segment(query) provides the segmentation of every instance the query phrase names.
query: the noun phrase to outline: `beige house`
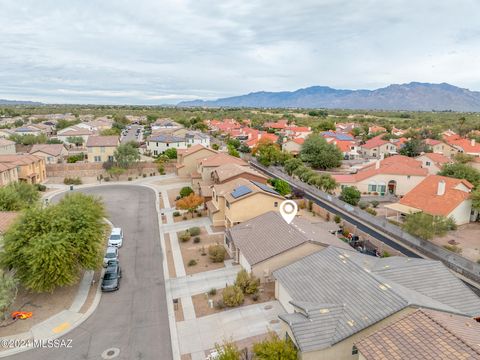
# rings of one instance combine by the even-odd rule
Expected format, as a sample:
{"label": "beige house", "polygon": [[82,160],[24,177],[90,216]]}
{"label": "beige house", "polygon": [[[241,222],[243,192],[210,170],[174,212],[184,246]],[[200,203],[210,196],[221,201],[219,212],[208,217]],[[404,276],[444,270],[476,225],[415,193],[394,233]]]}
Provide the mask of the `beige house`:
{"label": "beige house", "polygon": [[94,135],[93,131],[88,128],[83,127],[76,125],[70,127],[63,129],[57,132],[56,138],[57,138],[66,144],[76,145],[71,141],[76,138],[82,138],[83,144],[86,144],[90,136]]}
{"label": "beige house", "polygon": [[392,143],[381,138],[384,135],[380,135],[368,140],[364,144],[360,146],[360,152],[364,157],[371,158],[382,158],[387,155],[396,154],[397,152],[397,147]]}
{"label": "beige house", "polygon": [[15,154],[16,152],[15,142],[7,139],[1,138],[0,139],[0,154]]}
{"label": "beige house", "polygon": [[276,270],[330,245],[350,250],[350,246],[330,233],[327,229],[328,223],[318,223],[314,224],[303,218],[297,216],[289,225],[278,212],[270,211],[234,226],[226,231],[224,244],[231,257],[246,270],[264,282],[272,281],[271,273]]}
{"label": "beige house", "polygon": [[223,165],[228,164],[236,164],[242,166],[248,166],[248,164],[243,160],[239,158],[231,156],[225,153],[218,153],[213,155],[197,160],[197,172],[201,178],[204,182],[208,182],[212,180],[212,172],[217,168]]}
{"label": "beige house", "polygon": [[431,149],[433,153],[442,154],[447,157],[451,158],[456,154],[460,152],[452,146],[444,142],[438,140],[432,139],[425,139],[425,144],[429,146]]}
{"label": "beige house", "polygon": [[447,157],[441,153],[426,153],[415,158],[417,160],[422,162],[422,167],[428,170],[428,173],[433,175],[438,173],[446,163],[447,164],[454,162],[450,159],[452,158]]}
{"label": "beige house", "polygon": [[400,215],[403,216],[413,213],[422,212],[432,215],[439,216],[443,216],[454,219],[457,225],[462,225],[476,220],[478,212],[472,210],[472,201],[470,198],[470,194],[474,186],[466,180],[447,177],[436,175],[430,175],[409,192],[397,203],[386,205],[385,207],[396,211],[398,220]]}
{"label": "beige house", "polygon": [[217,154],[217,151],[205,147],[201,145],[194,145],[189,148],[182,150],[177,151],[177,157],[176,174],[179,176],[190,176],[192,173],[197,171],[197,161],[204,158]]}
{"label": "beige house", "polygon": [[18,172],[17,165],[9,163],[0,163],[0,187],[5,186],[9,184],[17,182],[19,180],[18,176]]}
{"label": "beige house", "polygon": [[43,157],[45,160],[46,164],[51,164],[62,163],[68,155],[68,151],[63,144],[34,144],[29,153],[36,156]]}
{"label": "beige house", "polygon": [[402,155],[393,155],[382,160],[378,160],[360,169],[354,174],[348,174],[332,175],[339,185],[336,192],[340,192],[343,187],[350,186],[356,187],[362,194],[385,195],[391,194],[403,196],[420,183],[428,174],[428,170],[422,167],[422,162]]}
{"label": "beige house", "polygon": [[206,203],[213,226],[224,226],[228,228],[265,213],[269,211],[278,211],[279,204],[285,199],[271,188],[264,184],[241,178],[222,184],[213,185],[212,192],[212,200]]}
{"label": "beige house", "polygon": [[28,154],[16,154],[12,155],[0,155],[0,164],[8,166],[17,166],[18,180],[33,184],[39,183],[43,183],[46,179],[46,174],[45,161],[43,158]]}
{"label": "beige house", "polygon": [[377,258],[350,250],[330,246],[272,272],[275,282],[275,296],[287,312],[279,316],[282,321],[281,336],[291,339],[298,350],[300,360],[355,360],[359,358],[357,343],[364,338],[414,312],[419,308],[426,308],[471,317],[478,317],[480,313],[480,298],[467,287],[439,261],[402,257]]}
{"label": "beige house", "polygon": [[94,162],[96,163],[101,162],[114,161],[114,153],[119,144],[119,138],[116,136],[90,136],[87,141],[86,145],[87,149],[87,154],[88,162]]}
{"label": "beige house", "polygon": [[298,155],[300,152],[303,144],[305,140],[304,138],[294,138],[296,139],[292,139],[288,140],[282,144],[282,151],[287,152],[294,155]]}

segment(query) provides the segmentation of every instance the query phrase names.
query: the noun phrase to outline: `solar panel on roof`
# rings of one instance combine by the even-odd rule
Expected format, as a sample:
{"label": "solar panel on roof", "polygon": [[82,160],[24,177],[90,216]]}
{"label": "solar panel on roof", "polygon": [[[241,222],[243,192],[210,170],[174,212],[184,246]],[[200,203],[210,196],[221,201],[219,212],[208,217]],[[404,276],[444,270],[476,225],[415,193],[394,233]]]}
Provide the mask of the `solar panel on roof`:
{"label": "solar panel on roof", "polygon": [[244,185],[242,185],[237,188],[233,190],[231,194],[233,198],[237,199],[238,198],[252,192],[252,190],[246,186]]}
{"label": "solar panel on roof", "polygon": [[254,181],[251,181],[251,182],[264,191],[277,195],[280,195],[275,190],[262,183]]}
{"label": "solar panel on roof", "polygon": [[336,138],[339,140],[351,140],[353,139],[350,135],[344,134],[337,134]]}

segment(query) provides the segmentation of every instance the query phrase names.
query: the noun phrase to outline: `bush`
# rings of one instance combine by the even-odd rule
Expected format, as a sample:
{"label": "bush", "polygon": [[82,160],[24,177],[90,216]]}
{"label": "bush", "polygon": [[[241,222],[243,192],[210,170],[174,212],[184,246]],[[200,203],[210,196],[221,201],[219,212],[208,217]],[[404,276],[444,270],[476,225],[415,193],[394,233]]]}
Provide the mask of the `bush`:
{"label": "bush", "polygon": [[181,198],[185,197],[193,193],[194,192],[192,188],[187,186],[188,187],[183,187],[180,191],[179,193]]}
{"label": "bush", "polygon": [[200,243],[201,240],[200,237],[199,238],[198,236],[194,238],[193,242],[196,243]]}
{"label": "bush", "polygon": [[252,275],[249,280],[248,285],[246,289],[246,293],[249,294],[257,294],[259,289],[260,283],[260,279],[257,278]]}
{"label": "bush", "polygon": [[253,345],[254,358],[258,360],[283,359],[281,360],[297,360],[297,350],[290,339],[280,339],[275,332],[271,332],[268,338],[260,342]]}
{"label": "bush", "polygon": [[215,303],[215,307],[219,309],[224,309],[225,307],[225,305],[222,299],[219,300]]}
{"label": "bush", "polygon": [[365,211],[374,216],[378,215],[377,214],[377,211],[372,208],[366,208]]}
{"label": "bush", "polygon": [[200,235],[201,230],[200,229],[199,227],[191,227],[193,228],[189,228],[188,231],[189,232],[191,236],[196,236]]}
{"label": "bush", "polygon": [[35,187],[38,191],[42,192],[46,191],[46,187],[47,188],[45,185],[41,184],[35,184]]}
{"label": "bush", "polygon": [[64,178],[64,184],[69,185],[78,185],[82,184],[82,182],[80,178],[78,177],[74,178]]}
{"label": "bush", "polygon": [[199,212],[197,215],[197,217],[202,217],[202,214]]}
{"label": "bush", "polygon": [[339,215],[335,215],[334,218],[334,222],[338,224],[341,222],[341,217]]}
{"label": "bush", "polygon": [[358,205],[360,208],[364,210],[368,208],[369,204],[367,202],[361,201],[360,201]]}
{"label": "bush", "polygon": [[177,217],[181,215],[179,211],[174,211],[173,214],[174,217]]}
{"label": "bush", "polygon": [[191,259],[190,261],[189,259],[188,265],[189,267],[197,265],[197,261],[193,259]]}
{"label": "bush", "polygon": [[213,263],[219,263],[224,261],[226,256],[226,252],[225,248],[221,245],[217,244],[218,245],[211,245],[208,249],[209,256]]}
{"label": "bush", "polygon": [[183,242],[186,242],[190,240],[191,236],[189,232],[187,231],[189,230],[186,231],[179,235],[179,239]]}
{"label": "bush", "polygon": [[460,254],[462,253],[462,248],[456,245],[452,245],[446,244],[448,245],[443,245],[443,249],[444,247],[445,249],[455,253]]}
{"label": "bush", "polygon": [[237,286],[233,285],[234,286],[227,286],[223,291],[222,297],[223,299],[223,303],[228,307],[235,307],[241,305],[244,301],[244,295],[241,289]]}
{"label": "bush", "polygon": [[371,201],[370,203],[373,208],[377,208],[379,205],[379,201],[375,200]]}
{"label": "bush", "polygon": [[105,182],[109,182],[110,181],[110,177],[105,177],[104,180]]}
{"label": "bush", "polygon": [[187,220],[187,216],[185,215],[183,215],[182,220]]}
{"label": "bush", "polygon": [[216,295],[217,293],[217,292],[216,288],[211,288],[208,292],[209,295],[212,296]]}
{"label": "bush", "polygon": [[145,174],[142,174],[142,177],[145,178],[147,177],[147,174],[143,173]]}
{"label": "bush", "polygon": [[381,256],[382,258],[386,258],[392,256],[388,251],[383,251],[382,255]]}
{"label": "bush", "polygon": [[260,283],[259,279],[255,278],[255,276],[248,274],[246,270],[242,268],[237,274],[237,276],[235,282],[235,286],[237,286],[241,289],[243,293],[248,294],[254,294],[258,292],[258,290]]}
{"label": "bush", "polygon": [[339,197],[340,199],[341,200],[351,205],[356,206],[359,202],[361,197],[361,193],[360,192],[356,187],[352,186],[347,186],[343,188]]}
{"label": "bush", "polygon": [[132,181],[132,177],[128,177],[128,181]]}
{"label": "bush", "polygon": [[252,296],[252,300],[256,302],[256,300],[257,302],[259,298],[259,294],[258,293],[254,293]]}

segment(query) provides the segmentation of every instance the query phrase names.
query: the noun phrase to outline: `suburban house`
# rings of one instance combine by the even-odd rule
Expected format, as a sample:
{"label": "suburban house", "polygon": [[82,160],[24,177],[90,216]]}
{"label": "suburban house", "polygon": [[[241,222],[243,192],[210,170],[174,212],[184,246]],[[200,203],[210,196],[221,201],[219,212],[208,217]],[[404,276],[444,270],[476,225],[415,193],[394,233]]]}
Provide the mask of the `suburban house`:
{"label": "suburban house", "polygon": [[355,174],[344,174],[332,175],[339,185],[339,190],[347,186],[355,186],[362,194],[395,195],[405,195],[423,180],[428,174],[428,170],[422,167],[422,163],[414,159],[400,155],[394,155],[381,160],[378,160],[360,169]]}
{"label": "suburban house", "polygon": [[370,134],[386,133],[387,131],[387,129],[383,127],[377,125],[373,125],[369,127],[368,132]]}
{"label": "suburban house", "polygon": [[200,176],[203,181],[211,181],[212,179],[211,175],[214,170],[219,167],[226,164],[236,164],[242,166],[249,166],[244,160],[224,153],[219,153],[197,160],[197,172]]}
{"label": "suburban house", "polygon": [[177,129],[183,127],[182,125],[168,118],[160,118],[155,121],[155,122],[151,124],[151,128],[153,132],[154,131],[161,129]]}
{"label": "suburban house", "polygon": [[430,175],[423,180],[396,203],[386,205],[387,208],[397,211],[397,214],[404,215],[419,212],[423,212],[434,215],[449,217],[453,218],[458,226],[475,220],[477,216],[476,212],[472,210],[472,202],[470,198],[470,194],[474,186],[466,180],[447,177],[436,175]]}
{"label": "suburban house", "polygon": [[46,164],[54,164],[63,162],[68,155],[68,151],[63,144],[34,144],[29,152],[30,154],[45,158]]}
{"label": "suburban house", "polygon": [[3,128],[5,129],[0,129],[0,138],[8,138],[15,133],[10,129]]}
{"label": "suburban house", "polygon": [[383,156],[397,153],[397,147],[389,141],[381,139],[383,135],[380,135],[368,140],[362,145],[360,145],[360,151],[364,157],[375,158],[379,158]]}
{"label": "suburban house", "polygon": [[9,184],[17,182],[19,180],[18,176],[18,172],[17,165],[10,163],[1,163],[0,161],[0,187],[5,186]]}
{"label": "suburban house", "polygon": [[14,134],[19,135],[30,135],[37,136],[42,134],[43,133],[42,130],[37,127],[28,125],[27,126],[23,126],[18,128],[13,129]]}
{"label": "suburban house", "polygon": [[75,145],[76,144],[72,141],[77,138],[82,138],[83,144],[86,144],[90,136],[94,135],[94,132],[88,128],[83,127],[76,125],[74,125],[58,131],[57,132],[56,138],[67,144]]}
{"label": "suburban house", "polygon": [[210,136],[207,134],[203,133],[199,131],[187,131],[185,134],[185,142],[188,148],[189,147],[195,145],[202,145],[206,147],[210,147]]}
{"label": "suburban house", "polygon": [[480,144],[478,143],[477,143],[475,139],[470,139],[462,138],[458,136],[453,136],[446,139],[449,144],[460,152],[478,157],[480,156]]}
{"label": "suburban house", "polygon": [[15,142],[4,138],[0,138],[0,154],[14,154],[16,153],[16,149]]}
{"label": "suburban house", "polygon": [[185,138],[178,136],[167,134],[159,134],[148,137],[146,145],[148,150],[154,156],[162,154],[168,149],[186,149],[187,147],[185,142]]}
{"label": "suburban house", "polygon": [[439,140],[433,139],[427,139],[426,138],[425,143],[431,149],[433,153],[438,153],[450,158],[454,156],[455,154],[459,152],[459,151],[447,143],[444,142]]}
{"label": "suburban house", "polygon": [[213,226],[224,226],[228,228],[265,213],[269,211],[278,211],[279,205],[284,199],[280,194],[265,184],[241,178],[222,184],[213,185],[211,201],[207,202],[207,207],[210,219],[212,220]]}
{"label": "suburban house", "polygon": [[114,160],[114,153],[116,149],[119,144],[119,140],[118,136],[90,136],[87,141],[86,145],[87,149],[87,156],[88,162],[93,163],[105,162]]}
{"label": "suburban house", "polygon": [[0,164],[8,166],[17,166],[18,180],[23,181],[31,184],[42,183],[46,180],[46,174],[45,161],[43,158],[28,154],[16,154],[12,155],[0,155]]}
{"label": "suburban house", "polygon": [[211,173],[211,178],[214,184],[221,184],[240,178],[242,178],[262,183],[267,183],[268,178],[259,172],[248,166],[245,166],[241,164],[232,163],[228,163],[220,166],[214,169]]}
{"label": "suburban house", "polygon": [[373,333],[355,344],[360,360],[412,359],[448,359],[452,360],[465,359],[480,359],[480,325],[476,320],[466,316],[426,309],[418,309],[388,326]]}
{"label": "suburban house", "polygon": [[442,168],[445,164],[452,163],[452,160],[441,153],[425,153],[415,158],[417,160],[422,162],[422,167],[427,169],[430,174],[437,174]]}
{"label": "suburban house", "polygon": [[341,248],[352,249],[349,245],[330,233],[323,225],[329,223],[318,223],[314,224],[304,218],[296,217],[289,225],[278,212],[270,211],[234,226],[226,231],[224,244],[231,257],[246,270],[264,282],[272,281],[271,273],[280,268],[328,246],[333,245]]}
{"label": "suburban house", "polygon": [[287,312],[279,316],[282,321],[282,336],[291,339],[299,352],[299,359],[304,360],[330,359],[347,360],[359,358],[357,344],[361,340],[377,331],[395,323],[405,316],[414,312],[420,307],[470,317],[478,317],[480,313],[480,298],[447,268],[439,261],[402,257],[394,257],[380,258],[362,254],[355,251],[330,246],[273,272],[275,280],[275,296]]}
{"label": "suburban house", "polygon": [[205,147],[201,145],[195,145],[183,150],[177,151],[177,157],[176,174],[180,176],[190,176],[192,173],[197,171],[197,160],[199,160],[217,154],[217,151]]}
{"label": "suburban house", "polygon": [[298,155],[300,152],[303,144],[305,140],[304,138],[296,138],[288,140],[282,144],[282,151],[284,151],[294,155]]}

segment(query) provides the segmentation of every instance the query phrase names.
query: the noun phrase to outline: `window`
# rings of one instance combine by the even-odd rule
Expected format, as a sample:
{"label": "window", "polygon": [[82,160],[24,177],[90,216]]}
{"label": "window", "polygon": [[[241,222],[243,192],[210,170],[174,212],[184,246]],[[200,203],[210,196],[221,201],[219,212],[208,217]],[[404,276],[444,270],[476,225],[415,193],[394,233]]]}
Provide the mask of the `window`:
{"label": "window", "polygon": [[101,162],[101,156],[94,156],[94,161],[97,162]]}
{"label": "window", "polygon": [[169,143],[166,143],[166,147],[169,147]]}
{"label": "window", "polygon": [[230,209],[230,204],[227,200],[226,203],[226,207]]}
{"label": "window", "polygon": [[112,156],[108,156],[108,161],[112,162],[114,159],[114,157]]}
{"label": "window", "polygon": [[427,161],[426,162],[426,166],[431,166],[431,162]]}
{"label": "window", "polygon": [[278,202],[274,202],[274,207],[278,207]]}
{"label": "window", "polygon": [[158,151],[156,150],[154,150],[154,154],[155,156],[158,155]]}
{"label": "window", "polygon": [[377,190],[381,195],[384,195],[386,191],[386,185],[378,185]]}
{"label": "window", "polygon": [[358,354],[358,350],[356,346],[353,346],[352,349],[352,355],[354,355]]}
{"label": "window", "polygon": [[369,184],[368,187],[368,192],[376,192],[377,190],[377,185],[375,184]]}
{"label": "window", "polygon": [[412,177],[409,175],[408,174],[407,179],[410,179]]}

